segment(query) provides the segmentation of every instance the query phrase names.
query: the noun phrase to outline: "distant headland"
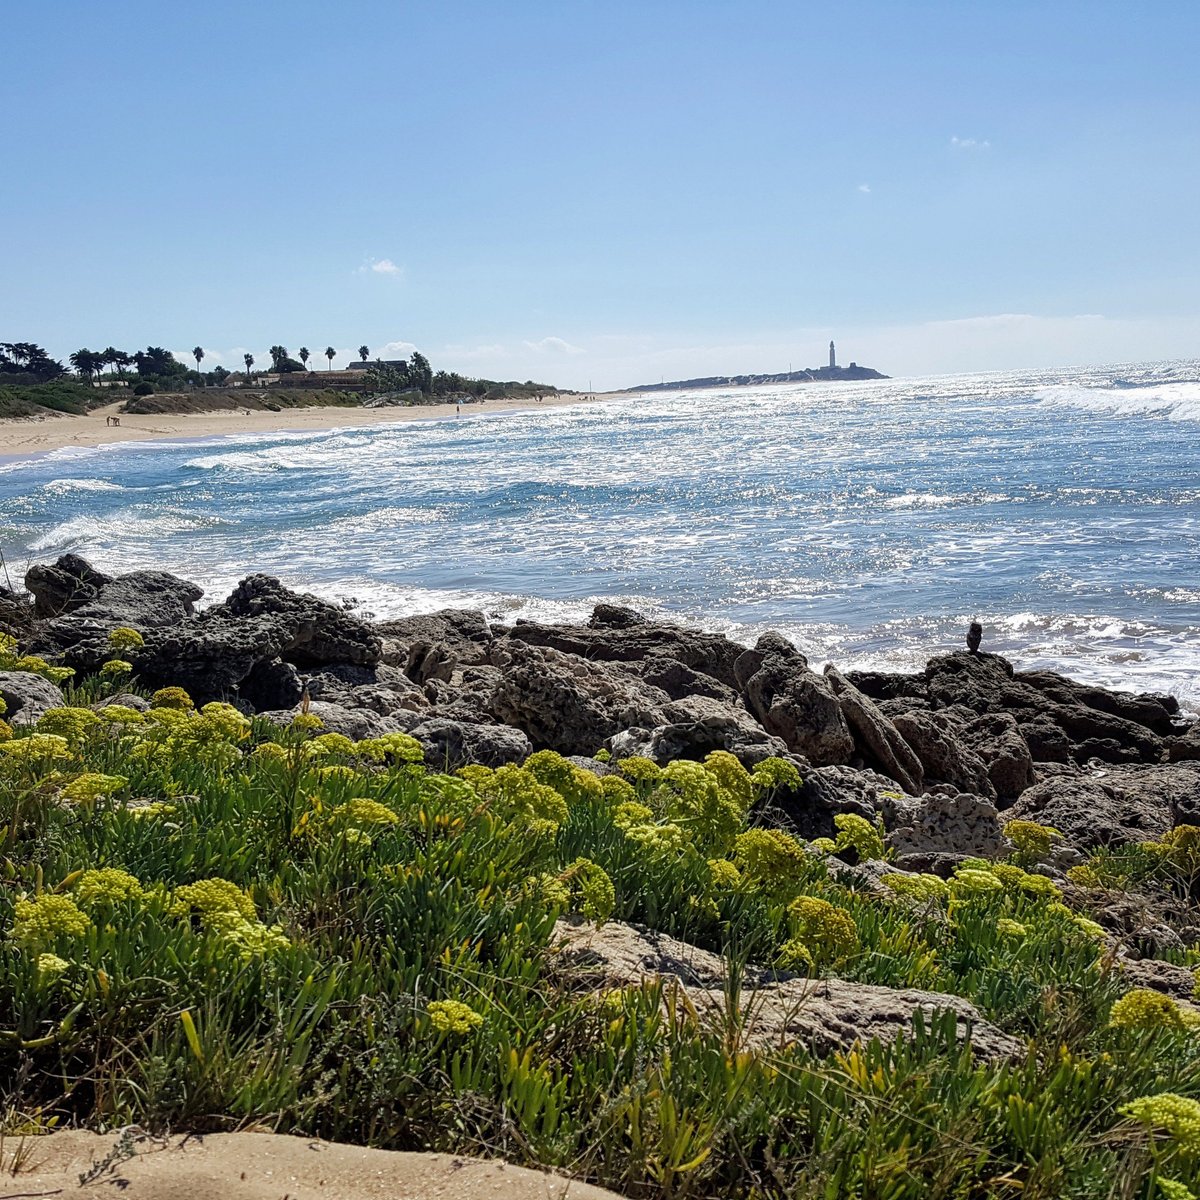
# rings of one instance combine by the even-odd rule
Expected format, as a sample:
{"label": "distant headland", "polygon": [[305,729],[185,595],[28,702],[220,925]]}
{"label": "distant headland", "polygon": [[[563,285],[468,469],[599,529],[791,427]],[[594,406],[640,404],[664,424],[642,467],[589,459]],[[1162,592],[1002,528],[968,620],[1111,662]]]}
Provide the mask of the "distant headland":
{"label": "distant headland", "polygon": [[627,388],[626,392],[644,392],[707,388],[726,386],[746,386],[781,383],[827,382],[884,379],[890,378],[872,368],[859,366],[855,361],[846,366],[837,366],[835,345],[832,340],[829,345],[829,361],[827,365],[817,368],[806,368],[781,373],[707,377],[678,381],[663,381],[657,384],[644,384]]}

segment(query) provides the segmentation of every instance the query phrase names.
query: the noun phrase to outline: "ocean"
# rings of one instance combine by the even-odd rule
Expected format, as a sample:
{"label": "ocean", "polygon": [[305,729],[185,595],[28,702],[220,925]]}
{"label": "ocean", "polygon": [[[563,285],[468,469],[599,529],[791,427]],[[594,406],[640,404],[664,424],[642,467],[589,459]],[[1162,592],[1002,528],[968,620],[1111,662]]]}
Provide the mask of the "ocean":
{"label": "ocean", "polygon": [[14,584],[29,563],[74,550],[109,572],[158,567],[198,581],[214,602],[250,571],[263,571],[379,618],[451,606],[481,607],[496,619],[579,620],[601,599],[721,631],[747,643],[769,628],[791,636],[815,665],[917,670],[932,653],[960,646],[972,618],[985,625],[984,648],[1007,654],[1022,668],[1050,668],[1110,686],[1173,692],[1187,708],[1200,709],[1200,361],[649,394],[597,405],[316,433],[242,436],[63,450],[33,460],[0,462],[0,545]]}

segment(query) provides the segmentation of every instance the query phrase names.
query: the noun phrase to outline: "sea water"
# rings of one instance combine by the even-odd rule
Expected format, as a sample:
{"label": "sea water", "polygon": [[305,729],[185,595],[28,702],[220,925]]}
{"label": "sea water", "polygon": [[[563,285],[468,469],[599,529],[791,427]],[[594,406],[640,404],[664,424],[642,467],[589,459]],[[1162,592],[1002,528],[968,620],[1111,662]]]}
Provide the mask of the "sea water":
{"label": "sea water", "polygon": [[249,571],[262,571],[378,618],[451,606],[481,607],[495,619],[580,620],[599,599],[722,631],[748,643],[766,629],[781,630],[819,665],[912,670],[933,653],[960,646],[972,618],[985,625],[984,647],[1011,656],[1021,668],[1048,667],[1111,686],[1172,691],[1189,707],[1200,707],[1200,488],[1196,449],[1200,423],[1200,361],[1085,369],[640,394],[600,404],[489,415],[484,405],[457,419],[340,430],[119,445],[0,463],[0,543],[14,584],[28,564],[74,550],[107,572],[163,568],[201,583],[215,602]]}

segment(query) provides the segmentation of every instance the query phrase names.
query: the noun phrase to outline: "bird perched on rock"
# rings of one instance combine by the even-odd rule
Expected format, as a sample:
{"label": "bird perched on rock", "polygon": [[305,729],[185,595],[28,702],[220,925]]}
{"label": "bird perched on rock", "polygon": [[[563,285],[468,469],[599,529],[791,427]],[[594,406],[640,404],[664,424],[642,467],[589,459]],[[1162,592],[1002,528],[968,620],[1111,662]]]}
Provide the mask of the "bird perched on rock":
{"label": "bird perched on rock", "polygon": [[979,622],[975,621],[971,623],[967,634],[966,641],[968,649],[973,653],[978,652],[981,642],[983,630]]}

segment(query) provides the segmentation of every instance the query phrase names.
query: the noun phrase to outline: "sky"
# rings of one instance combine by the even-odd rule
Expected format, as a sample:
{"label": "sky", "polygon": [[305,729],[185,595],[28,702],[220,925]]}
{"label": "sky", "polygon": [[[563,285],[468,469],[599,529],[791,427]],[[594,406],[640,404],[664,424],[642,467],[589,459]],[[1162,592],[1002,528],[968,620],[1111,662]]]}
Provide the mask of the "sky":
{"label": "sky", "polygon": [[1200,356],[1200,99],[1193,56],[1200,37],[1200,5],[1191,0],[786,1],[516,0],[489,2],[143,0],[8,2],[0,47],[0,230],[0,341],[37,341],[62,358],[76,348],[205,347],[205,365],[239,366],[247,349],[266,362],[268,345],[336,347],[340,366],[363,344],[385,359],[418,347],[437,369],[580,388],[819,365],[833,336],[840,355],[897,376]]}

